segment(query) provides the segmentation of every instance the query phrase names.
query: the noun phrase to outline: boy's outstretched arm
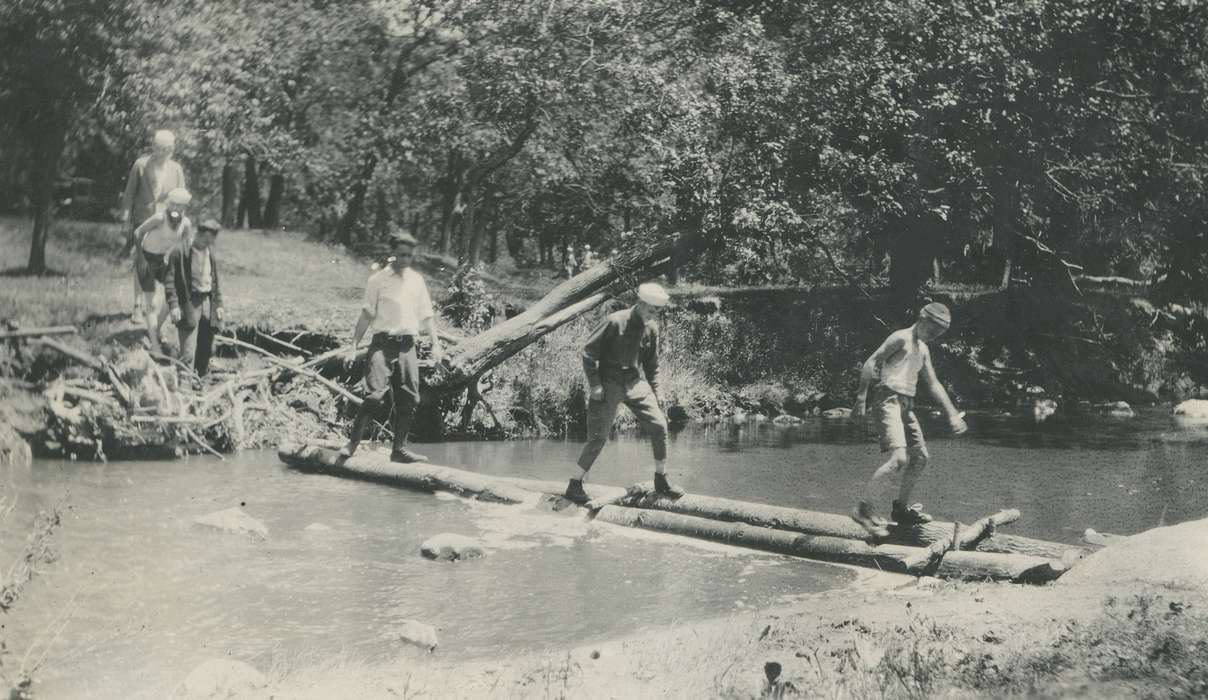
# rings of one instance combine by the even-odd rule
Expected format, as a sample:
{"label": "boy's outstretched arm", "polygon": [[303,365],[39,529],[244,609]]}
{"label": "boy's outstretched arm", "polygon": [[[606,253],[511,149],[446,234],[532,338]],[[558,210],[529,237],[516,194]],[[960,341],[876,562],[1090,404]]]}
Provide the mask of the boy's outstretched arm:
{"label": "boy's outstretched arm", "polygon": [[950,426],[954,433],[963,433],[967,428],[961,414],[954,405],[943,386],[939,381],[931,361],[930,353],[928,352],[924,359],[923,372],[923,377],[931,394],[943,408]]}
{"label": "boy's outstretched arm", "polygon": [[853,416],[862,416],[866,413],[867,395],[873,379],[877,377],[884,362],[904,348],[904,340],[895,333],[885,340],[882,344],[864,363],[861,370],[855,406],[853,408]]}

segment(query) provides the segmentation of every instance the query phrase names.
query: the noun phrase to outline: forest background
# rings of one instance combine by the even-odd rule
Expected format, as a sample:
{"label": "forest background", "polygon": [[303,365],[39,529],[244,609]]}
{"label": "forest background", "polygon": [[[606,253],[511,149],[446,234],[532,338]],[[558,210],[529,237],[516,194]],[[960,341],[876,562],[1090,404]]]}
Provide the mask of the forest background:
{"label": "forest background", "polygon": [[[27,273],[44,274],[54,217],[112,218],[129,167],[156,128],[173,129],[198,210],[233,226],[297,230],[353,248],[374,242],[395,224],[413,231],[428,248],[470,266],[508,258],[517,266],[556,268],[569,245],[624,250],[635,238],[688,231],[705,245],[683,274],[708,285],[777,285],[868,290],[908,307],[940,285],[977,291],[1029,288],[1033,307],[1051,310],[1053,299],[1075,299],[1073,308],[1030,335],[1070,337],[1085,345],[1128,334],[1128,323],[1190,311],[1175,330],[1185,359],[1202,349],[1208,162],[1208,11],[1201,2],[1064,1],[870,2],[523,0],[11,0],[0,11],[0,210],[33,213]],[[1146,299],[1116,328],[1080,297],[1079,279],[1115,278],[1144,287]],[[991,371],[1035,351],[1005,338],[970,349],[974,366]],[[1159,386],[1133,368],[1120,368],[1140,388]]]}

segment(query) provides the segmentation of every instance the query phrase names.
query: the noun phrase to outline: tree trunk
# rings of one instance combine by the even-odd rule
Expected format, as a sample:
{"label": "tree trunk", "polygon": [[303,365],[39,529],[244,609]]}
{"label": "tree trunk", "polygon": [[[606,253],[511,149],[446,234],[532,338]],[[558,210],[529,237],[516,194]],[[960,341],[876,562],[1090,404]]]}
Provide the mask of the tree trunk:
{"label": "tree trunk", "polygon": [[485,213],[482,209],[485,201],[480,200],[472,203],[468,210],[465,220],[466,239],[466,260],[472,266],[478,264],[481,259],[483,231],[483,221]]}
{"label": "tree trunk", "polygon": [[228,161],[222,168],[222,186],[221,222],[224,227],[231,227],[238,226],[240,222],[236,219],[237,205],[237,194],[236,171],[235,166]]}
{"label": "tree trunk", "polygon": [[491,225],[489,233],[489,239],[488,260],[492,265],[498,261],[499,249],[499,235],[497,222],[493,222],[497,225]]}
{"label": "tree trunk", "polygon": [[273,173],[270,180],[270,188],[263,215],[263,227],[275,229],[280,227],[280,209],[284,192],[285,182],[284,173]]}
{"label": "tree trunk", "polygon": [[43,126],[35,147],[35,164],[32,170],[31,184],[34,213],[34,222],[28,264],[28,272],[35,274],[43,274],[47,272],[46,256],[46,247],[53,215],[54,197],[54,187],[66,137],[66,128],[58,124],[56,119],[52,118]]}
{"label": "tree trunk", "polygon": [[525,311],[459,344],[448,353],[428,383],[429,387],[442,392],[458,391],[468,381],[505,361],[531,343],[567,322],[603,303],[606,299],[624,291],[636,280],[642,280],[664,271],[673,259],[688,260],[696,249],[697,237],[689,235],[678,238],[667,237],[622,253],[608,263],[595,266],[559,284],[543,298]]}
{"label": "tree trunk", "polygon": [[376,153],[368,153],[365,158],[361,168],[350,189],[348,206],[339,228],[338,241],[347,246],[353,243],[355,229],[363,211],[369,185],[378,162]]}
{"label": "tree trunk", "polygon": [[249,155],[245,157],[243,201],[241,207],[246,215],[248,228],[261,228],[263,224],[258,171],[255,156]]}

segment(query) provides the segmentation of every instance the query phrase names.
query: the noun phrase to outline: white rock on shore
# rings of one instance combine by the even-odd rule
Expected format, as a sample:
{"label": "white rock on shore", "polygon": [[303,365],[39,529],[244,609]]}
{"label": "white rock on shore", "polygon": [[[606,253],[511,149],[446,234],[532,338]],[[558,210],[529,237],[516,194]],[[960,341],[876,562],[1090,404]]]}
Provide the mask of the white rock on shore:
{"label": "white rock on shore", "polygon": [[413,620],[403,620],[396,632],[400,639],[404,642],[433,652],[439,643],[435,627]]}
{"label": "white rock on shore", "polygon": [[251,535],[261,538],[267,538],[268,530],[264,523],[250,516],[240,508],[236,507],[198,517],[193,520],[195,524],[231,534]]}
{"label": "white rock on shore", "polygon": [[1057,580],[1058,585],[1147,584],[1177,589],[1208,591],[1208,550],[1204,544],[1208,539],[1208,518],[1166,527],[1158,527],[1132,536],[1115,539],[1109,545],[1080,561]]}
{"label": "white rock on shore", "polygon": [[1172,411],[1173,415],[1182,420],[1208,422],[1208,400],[1200,399],[1190,399],[1177,404]]}

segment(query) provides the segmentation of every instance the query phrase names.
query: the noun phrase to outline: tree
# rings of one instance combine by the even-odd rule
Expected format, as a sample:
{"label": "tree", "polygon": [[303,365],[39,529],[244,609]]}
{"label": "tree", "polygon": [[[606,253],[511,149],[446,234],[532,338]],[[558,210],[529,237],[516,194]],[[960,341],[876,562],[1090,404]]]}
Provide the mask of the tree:
{"label": "tree", "polygon": [[116,58],[122,44],[135,29],[135,18],[130,3],[123,0],[13,0],[0,7],[0,41],[6,48],[0,55],[0,113],[6,116],[17,139],[25,140],[27,147],[16,154],[24,157],[34,215],[34,222],[27,271],[33,274],[47,273],[46,246],[54,211],[54,190],[68,143],[80,138],[80,128],[90,123],[86,115],[108,96],[110,86],[123,79]]}

